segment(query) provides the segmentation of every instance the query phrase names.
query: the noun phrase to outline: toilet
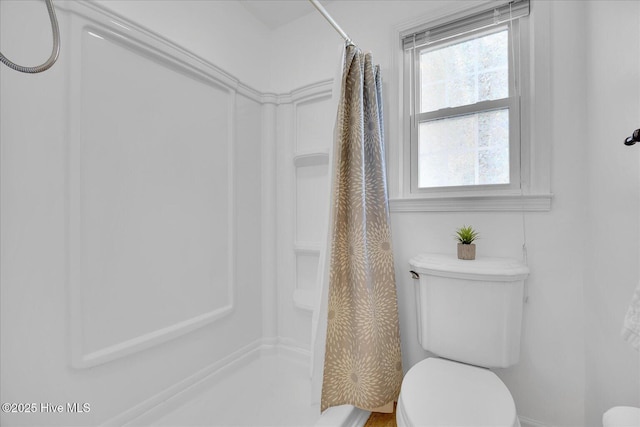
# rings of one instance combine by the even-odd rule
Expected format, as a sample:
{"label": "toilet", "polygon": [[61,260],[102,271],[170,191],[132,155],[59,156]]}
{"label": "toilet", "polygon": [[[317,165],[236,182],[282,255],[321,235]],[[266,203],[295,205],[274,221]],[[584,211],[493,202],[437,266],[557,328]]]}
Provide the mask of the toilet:
{"label": "toilet", "polygon": [[435,355],[416,363],[404,376],[396,412],[396,419],[399,427],[473,426],[516,427],[520,426],[512,396],[506,386],[490,368],[505,368],[516,364],[519,359],[524,282],[529,273],[528,267],[520,261],[511,259],[480,257],[475,260],[459,260],[453,255],[423,254],[410,259],[410,265],[415,279],[415,287],[418,339],[422,347]]}
{"label": "toilet", "polygon": [[640,408],[625,406],[619,406],[610,409],[603,414],[603,427],[636,427],[640,426]]}

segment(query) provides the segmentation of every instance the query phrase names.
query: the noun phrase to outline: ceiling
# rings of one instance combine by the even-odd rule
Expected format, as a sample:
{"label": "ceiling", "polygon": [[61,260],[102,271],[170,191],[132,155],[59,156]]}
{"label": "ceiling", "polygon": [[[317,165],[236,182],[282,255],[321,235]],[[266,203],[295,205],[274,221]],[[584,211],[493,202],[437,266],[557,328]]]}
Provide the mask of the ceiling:
{"label": "ceiling", "polygon": [[[286,24],[315,11],[313,5],[307,0],[239,0],[242,5],[255,17],[269,28],[274,29]],[[323,5],[326,5],[336,0],[323,0]]]}

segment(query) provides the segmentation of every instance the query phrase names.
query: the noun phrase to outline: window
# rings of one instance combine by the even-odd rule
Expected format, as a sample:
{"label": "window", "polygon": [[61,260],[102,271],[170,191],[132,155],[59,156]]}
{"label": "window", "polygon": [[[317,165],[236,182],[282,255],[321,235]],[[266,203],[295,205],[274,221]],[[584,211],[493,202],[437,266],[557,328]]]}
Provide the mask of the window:
{"label": "window", "polygon": [[517,18],[529,15],[528,0],[519,0],[432,25],[404,36],[405,61],[404,80],[405,135],[409,142],[408,170],[409,192],[413,195],[448,194],[452,192],[477,194],[500,191],[521,191],[521,147],[520,74],[521,57],[520,46],[520,29]]}

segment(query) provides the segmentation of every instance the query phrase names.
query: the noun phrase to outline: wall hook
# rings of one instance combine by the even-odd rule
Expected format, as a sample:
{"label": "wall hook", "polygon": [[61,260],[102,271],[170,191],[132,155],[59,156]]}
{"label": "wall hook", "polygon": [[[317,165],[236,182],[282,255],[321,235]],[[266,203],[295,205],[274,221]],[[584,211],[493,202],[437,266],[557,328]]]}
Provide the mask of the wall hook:
{"label": "wall hook", "polygon": [[640,142],[640,129],[636,129],[631,136],[626,138],[624,142],[625,145],[630,146],[634,145],[636,142]]}

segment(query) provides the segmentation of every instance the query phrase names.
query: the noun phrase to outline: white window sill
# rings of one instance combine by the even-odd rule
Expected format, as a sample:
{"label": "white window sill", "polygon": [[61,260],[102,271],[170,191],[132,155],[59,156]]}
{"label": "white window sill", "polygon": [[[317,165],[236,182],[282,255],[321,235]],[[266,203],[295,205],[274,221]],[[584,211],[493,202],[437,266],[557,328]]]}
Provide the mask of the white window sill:
{"label": "white window sill", "polygon": [[516,194],[469,196],[408,197],[389,199],[390,212],[513,212],[543,212],[551,210],[551,202],[553,195],[549,193],[545,194],[522,195]]}

